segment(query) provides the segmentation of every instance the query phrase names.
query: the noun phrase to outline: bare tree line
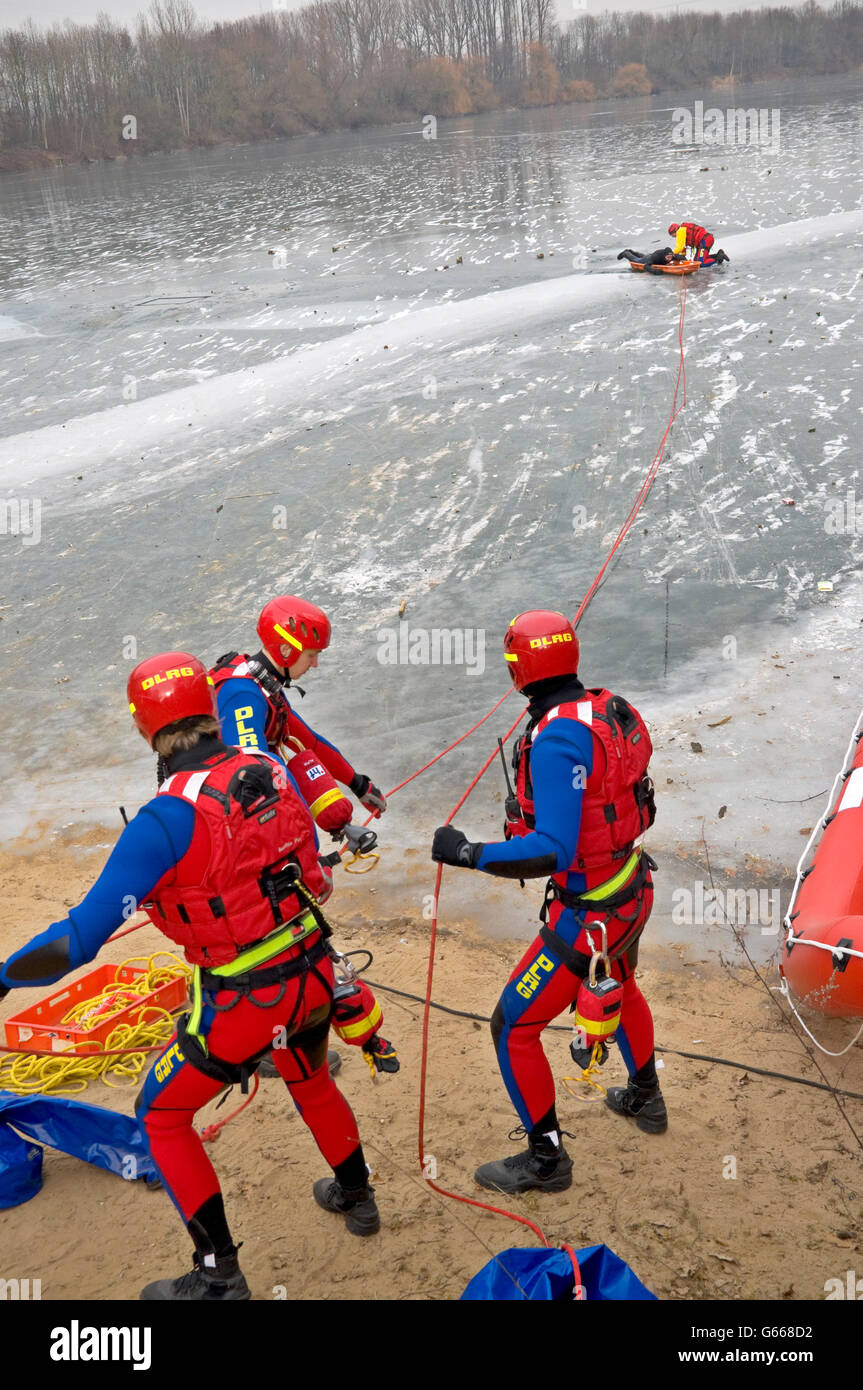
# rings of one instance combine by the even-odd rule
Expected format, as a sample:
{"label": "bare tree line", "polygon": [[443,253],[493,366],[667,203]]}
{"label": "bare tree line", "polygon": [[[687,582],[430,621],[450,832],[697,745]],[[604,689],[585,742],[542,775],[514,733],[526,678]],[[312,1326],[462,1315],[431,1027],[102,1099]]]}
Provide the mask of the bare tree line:
{"label": "bare tree line", "polygon": [[501,105],[538,105],[686,86],[732,77],[742,80],[793,73],[820,74],[853,70],[863,59],[863,7],[845,0],[823,10],[811,0],[805,6],[725,14],[577,14],[572,21],[549,0],[315,0],[297,12],[274,12],[228,24],[202,25],[188,0],[153,0],[133,32],[102,14],[96,23],[39,29],[32,23],[0,33],[0,168],[23,167],[55,157],[101,157],[225,141],[260,139],[379,122],[489,110]]}

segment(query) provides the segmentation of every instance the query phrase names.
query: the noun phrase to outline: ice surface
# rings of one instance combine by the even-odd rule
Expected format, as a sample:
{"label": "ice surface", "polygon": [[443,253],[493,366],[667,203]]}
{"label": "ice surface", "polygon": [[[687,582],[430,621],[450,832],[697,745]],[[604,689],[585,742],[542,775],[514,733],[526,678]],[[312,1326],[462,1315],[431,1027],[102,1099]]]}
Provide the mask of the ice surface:
{"label": "ice surface", "polygon": [[[134,656],[181,645],[210,658],[253,641],[254,614],[271,591],[302,590],[333,611],[335,640],[309,684],[303,713],[378,781],[392,786],[486,712],[506,685],[498,651],[508,617],[529,605],[575,609],[618,531],[667,423],[678,358],[679,283],[633,275],[614,258],[621,245],[664,245],[667,221],[693,215],[715,230],[732,263],[686,285],[686,401],[653,493],[582,625],[585,675],[631,694],[656,730],[660,814],[652,839],[668,864],[664,894],[705,839],[717,864],[743,875],[788,873],[819,805],[802,799],[829,785],[858,710],[861,537],[854,522],[859,475],[861,298],[860,83],[824,82],[781,93],[781,148],[683,151],[671,144],[669,112],[658,102],[441,121],[436,143],[407,127],[5,180],[0,185],[0,336],[1,433],[0,478],[8,494],[42,501],[40,544],[5,535],[2,621],[4,754],[19,793],[4,806],[3,829],[101,819],[148,795],[151,763],[129,736],[123,687]],[[422,845],[516,712],[512,699],[490,725],[394,799],[385,837],[399,848]],[[381,636],[398,627],[400,603],[412,628],[465,628],[485,636],[484,667],[382,665]],[[460,818],[476,837],[497,834],[502,786],[494,768]],[[851,524],[830,527],[839,503]]]}

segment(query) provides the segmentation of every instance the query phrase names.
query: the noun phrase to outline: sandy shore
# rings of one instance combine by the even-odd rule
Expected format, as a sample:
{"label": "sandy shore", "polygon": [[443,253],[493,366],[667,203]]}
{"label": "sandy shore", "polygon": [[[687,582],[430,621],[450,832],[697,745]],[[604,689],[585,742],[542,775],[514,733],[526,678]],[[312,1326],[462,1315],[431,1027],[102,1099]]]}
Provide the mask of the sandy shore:
{"label": "sandy shore", "polygon": [[[661,1073],[671,1121],[666,1136],[647,1136],[600,1105],[577,1100],[559,1083],[559,1109],[576,1165],[573,1188],[559,1197],[530,1196],[508,1205],[539,1223],[551,1242],[608,1243],[662,1299],[819,1299],[826,1281],[862,1265],[863,1233],[859,1146],[831,1094],[667,1053]],[[417,1156],[417,1113],[422,1007],[381,991],[386,1035],[397,1043],[403,1070],[373,1083],[358,1051],[344,1047],[340,1084],[357,1112],[383,1219],[382,1233],[364,1245],[312,1203],[311,1182],[327,1170],[278,1080],[265,1081],[252,1105],[224,1130],[210,1151],[224,1185],[228,1213],[255,1298],[269,1298],[284,1285],[289,1298],[454,1299],[493,1252],[537,1242],[525,1227],[436,1196],[422,1181]],[[143,1282],[185,1270],[190,1244],[167,1197],[46,1150],[43,1190],[32,1202],[4,1213],[4,1273],[41,1279],[44,1299],[136,1297]],[[639,979],[655,1013],[658,1041],[668,1048],[696,1052],[818,1080],[804,1048],[746,962],[718,964],[652,941],[648,928]],[[464,1195],[483,1197],[472,1176],[477,1163],[515,1150],[506,1135],[516,1121],[499,1077],[486,1025],[432,1013],[426,1140],[440,1183]],[[332,912],[344,947],[368,944],[375,956],[369,978],[421,996],[427,971],[429,927],[420,907],[404,914],[405,894],[386,887],[391,878],[416,881],[410,904],[421,903],[420,884],[433,878],[424,865],[391,864],[365,881],[342,878]],[[104,859],[105,832],[78,833],[77,838],[0,856],[0,874],[7,910],[0,938],[0,954],[7,953],[80,897]],[[434,986],[436,1000],[487,1017],[522,946],[518,939],[492,940],[458,904],[458,878],[447,877]],[[820,1059],[830,1082],[860,1091],[861,1049],[858,1045],[843,1060]],[[102,953],[108,960],[159,947],[163,938],[150,925]],[[134,1095],[94,1083],[86,1100],[131,1113]],[[572,1073],[565,1033],[545,1035],[557,1080]],[[820,1025],[829,1045],[838,1046],[851,1035],[851,1024]],[[36,992],[20,991],[0,1005],[3,1019],[33,999]],[[859,1133],[863,1128],[863,1102],[847,1101],[847,1117]],[[625,1074],[615,1050],[603,1073],[607,1085]],[[225,1114],[210,1107],[200,1114],[201,1125]],[[517,886],[507,887],[502,899],[517,903]]]}

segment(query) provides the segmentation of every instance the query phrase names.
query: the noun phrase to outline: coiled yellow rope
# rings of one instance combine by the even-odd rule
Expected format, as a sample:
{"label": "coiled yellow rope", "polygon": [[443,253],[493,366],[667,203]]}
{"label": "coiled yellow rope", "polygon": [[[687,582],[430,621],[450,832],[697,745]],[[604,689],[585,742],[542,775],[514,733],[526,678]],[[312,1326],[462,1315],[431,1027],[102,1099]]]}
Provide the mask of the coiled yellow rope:
{"label": "coiled yellow rope", "polygon": [[[48,1057],[21,1052],[5,1055],[0,1062],[0,1087],[19,1095],[45,1094],[74,1095],[84,1091],[91,1081],[100,1078],[110,1087],[136,1086],[151,1049],[160,1047],[169,1040],[174,1028],[172,1016],[163,1007],[148,1005],[142,1007],[135,1022],[119,1024],[109,1035],[105,1043],[77,1043],[73,1049]],[[62,1023],[92,1028],[124,1009],[137,997],[144,997],[170,980],[182,976],[188,983],[192,972],[173,952],[159,951],[150,956],[131,957],[118,966],[115,979],[96,996],[80,1001],[64,1016]],[[125,967],[146,964],[146,971],[130,982],[120,979]],[[125,1056],[89,1056],[85,1049],[92,1048],[100,1052],[123,1050]],[[154,964],[160,957],[171,963]]]}
{"label": "coiled yellow rope", "polygon": [[[561,1082],[570,1095],[574,1098],[585,1103],[597,1102],[606,1096],[606,1090],[597,1078],[601,1064],[600,1057],[601,1043],[597,1042],[592,1048],[591,1057],[588,1067],[583,1069],[579,1077],[562,1077]],[[591,1093],[583,1094],[573,1090],[570,1082],[582,1082],[592,1089]]]}

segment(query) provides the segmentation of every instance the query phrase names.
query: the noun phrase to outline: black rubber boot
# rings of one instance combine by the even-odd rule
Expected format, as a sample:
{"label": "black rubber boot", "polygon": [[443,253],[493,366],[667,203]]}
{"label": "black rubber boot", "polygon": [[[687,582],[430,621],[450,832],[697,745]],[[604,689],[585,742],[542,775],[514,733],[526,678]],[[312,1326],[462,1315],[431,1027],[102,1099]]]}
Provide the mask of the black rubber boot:
{"label": "black rubber boot", "polygon": [[164,1279],[148,1284],[140,1293],[140,1299],[147,1301],[243,1301],[251,1299],[251,1293],[240,1268],[235,1250],[233,1254],[222,1257],[216,1257],[212,1266],[203,1263],[204,1258],[195,1251],[193,1271],[174,1279]]}
{"label": "black rubber boot", "polygon": [[721,264],[730,261],[730,259],[724,251],[721,249],[714,254],[714,259],[717,264]]}
{"label": "black rubber boot", "polygon": [[516,1194],[532,1190],[551,1192],[561,1192],[571,1187],[573,1163],[562,1145],[556,1146],[550,1138],[544,1136],[534,1139],[528,1136],[528,1149],[510,1157],[481,1165],[475,1172],[475,1179],[482,1187],[499,1191],[506,1194]]}
{"label": "black rubber boot", "polygon": [[[279,1077],[280,1075],[271,1056],[267,1056],[262,1060],[257,1069],[257,1073],[260,1078],[268,1078]],[[342,1066],[342,1058],[336,1050],[328,1050],[327,1055],[327,1060],[330,1078],[333,1078],[340,1070]]]}
{"label": "black rubber boot", "polygon": [[630,1080],[626,1087],[609,1087],[604,1103],[615,1112],[635,1119],[639,1128],[646,1133],[664,1133],[668,1127],[667,1109],[658,1084],[652,1087],[642,1087]]}
{"label": "black rubber boot", "polygon": [[369,1185],[359,1189],[345,1189],[335,1178],[329,1177],[315,1181],[313,1188],[314,1197],[317,1204],[327,1211],[344,1216],[348,1231],[359,1236],[370,1236],[380,1231],[380,1217],[374,1195],[374,1189]]}

